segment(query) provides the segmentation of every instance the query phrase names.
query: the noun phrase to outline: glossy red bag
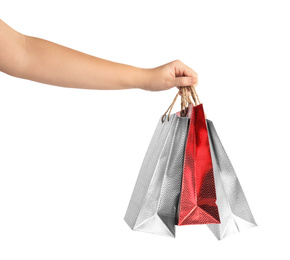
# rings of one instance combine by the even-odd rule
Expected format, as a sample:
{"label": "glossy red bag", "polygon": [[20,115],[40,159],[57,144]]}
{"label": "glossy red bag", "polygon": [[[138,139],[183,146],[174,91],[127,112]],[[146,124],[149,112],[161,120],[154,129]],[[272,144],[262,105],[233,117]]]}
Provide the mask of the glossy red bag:
{"label": "glossy red bag", "polygon": [[183,170],[182,184],[178,208],[177,219],[177,225],[204,224],[216,224],[220,223],[218,208],[216,202],[216,195],[214,178],[212,161],[210,151],[207,126],[202,102],[197,104],[198,96],[196,99],[196,93],[194,87],[190,87],[191,93],[196,105],[190,104],[189,114],[190,120],[185,152]]}

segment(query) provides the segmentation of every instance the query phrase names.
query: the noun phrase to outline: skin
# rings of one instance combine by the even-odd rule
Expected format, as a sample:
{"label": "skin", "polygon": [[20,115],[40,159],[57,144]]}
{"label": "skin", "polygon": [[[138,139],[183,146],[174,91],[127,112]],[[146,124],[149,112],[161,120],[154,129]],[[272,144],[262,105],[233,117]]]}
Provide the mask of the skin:
{"label": "skin", "polygon": [[170,89],[174,87],[180,88],[182,86],[197,86],[198,80],[198,76],[196,72],[179,60],[176,60],[155,68],[140,68],[103,59],[36,37],[21,34],[0,20],[0,71],[12,76],[52,85],[63,87],[87,89],[110,90],[130,89],[137,88],[149,91],[161,91]]}

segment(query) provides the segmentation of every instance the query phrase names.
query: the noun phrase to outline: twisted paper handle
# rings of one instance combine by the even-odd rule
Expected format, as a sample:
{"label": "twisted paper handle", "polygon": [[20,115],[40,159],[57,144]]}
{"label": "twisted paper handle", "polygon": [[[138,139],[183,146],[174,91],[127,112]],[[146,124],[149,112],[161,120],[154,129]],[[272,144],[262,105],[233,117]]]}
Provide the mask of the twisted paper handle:
{"label": "twisted paper handle", "polygon": [[[195,105],[197,105],[197,103],[200,104],[201,104],[201,103],[197,94],[196,90],[194,86],[189,86],[189,90],[194,101]],[[205,118],[206,120],[207,118],[207,117],[205,113],[204,112]]]}
{"label": "twisted paper handle", "polygon": [[168,111],[169,111],[168,118],[168,122],[169,120],[170,114],[175,103],[178,97],[180,91],[181,93],[181,110],[180,114],[182,117],[186,116],[188,109],[188,105],[193,103],[192,102],[188,94],[189,89],[187,88],[189,87],[180,87],[180,88],[173,101],[166,111],[163,115],[161,120],[163,124],[165,117]]}
{"label": "twisted paper handle", "polygon": [[[173,101],[166,111],[163,115],[161,120],[163,124],[164,120],[165,122],[165,117],[168,111],[169,111],[168,118],[168,122],[169,120],[170,114],[175,103],[178,97],[180,90],[181,92],[181,110],[180,114],[182,117],[186,116],[188,109],[188,105],[191,104],[192,104],[195,106],[201,103],[198,96],[194,86],[192,85],[193,86],[180,87],[180,89],[176,95]],[[188,96],[188,92],[190,93],[192,98],[194,102],[194,104],[193,103],[191,100],[189,94]]]}
{"label": "twisted paper handle", "polygon": [[199,105],[201,103],[197,94],[196,90],[194,86],[189,86],[188,88],[194,101],[194,102],[196,106],[198,102]]}

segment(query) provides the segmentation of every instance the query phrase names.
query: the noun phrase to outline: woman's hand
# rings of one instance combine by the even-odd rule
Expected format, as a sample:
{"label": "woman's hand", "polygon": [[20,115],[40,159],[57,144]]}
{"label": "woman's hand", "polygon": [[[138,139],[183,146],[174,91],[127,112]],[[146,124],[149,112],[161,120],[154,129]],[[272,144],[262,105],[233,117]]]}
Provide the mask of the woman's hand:
{"label": "woman's hand", "polygon": [[144,78],[144,83],[140,88],[145,90],[152,91],[159,91],[166,90],[170,89],[174,87],[180,88],[182,86],[190,86],[192,85],[196,87],[198,83],[198,76],[196,72],[192,69],[179,60],[176,60],[171,62],[155,68],[149,69],[145,80]]}

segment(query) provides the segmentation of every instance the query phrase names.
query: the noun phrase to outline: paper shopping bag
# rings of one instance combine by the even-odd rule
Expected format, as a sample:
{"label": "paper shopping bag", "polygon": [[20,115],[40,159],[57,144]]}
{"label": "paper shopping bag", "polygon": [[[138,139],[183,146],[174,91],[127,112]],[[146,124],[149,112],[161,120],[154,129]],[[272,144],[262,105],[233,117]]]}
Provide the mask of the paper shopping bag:
{"label": "paper shopping bag", "polygon": [[234,234],[242,230],[252,227],[257,226],[241,186],[234,169],[224,148],[219,137],[212,121],[207,119],[206,119],[208,130],[211,155],[213,164],[215,183],[216,187],[217,201],[221,223],[219,224],[208,224],[208,226],[213,233],[219,240],[224,238],[229,235]]}
{"label": "paper shopping bag", "polygon": [[[197,104],[197,100],[193,93],[191,92],[193,98],[195,102],[195,106],[192,107],[187,140],[185,151],[181,191],[178,209],[178,225],[203,224],[216,223],[220,223],[218,208],[216,204],[216,195],[213,171],[207,128],[204,111],[202,103]],[[193,87],[191,90],[195,91]]]}
{"label": "paper shopping bag", "polygon": [[146,232],[154,234],[175,237],[175,227],[177,207],[180,190],[185,144],[187,137],[189,118],[177,116],[175,113],[164,117],[164,115],[160,118],[148,148],[139,173],[127,210],[126,214],[124,219],[133,230]]}

